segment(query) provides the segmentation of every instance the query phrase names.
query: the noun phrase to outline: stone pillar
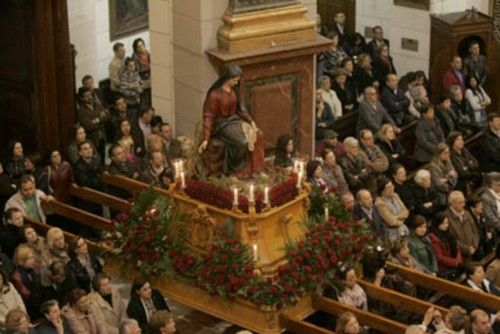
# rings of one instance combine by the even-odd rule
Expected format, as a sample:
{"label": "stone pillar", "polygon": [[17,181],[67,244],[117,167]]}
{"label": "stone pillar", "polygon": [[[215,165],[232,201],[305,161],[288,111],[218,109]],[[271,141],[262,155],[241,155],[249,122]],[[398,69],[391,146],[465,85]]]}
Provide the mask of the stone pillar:
{"label": "stone pillar", "polygon": [[176,120],[174,109],[174,85],[173,87],[174,75],[173,46],[172,47],[173,35],[172,4],[172,0],[149,0],[148,4],[149,8],[150,33],[151,69],[152,104],[155,108],[157,114],[161,116],[165,121],[174,125]]}

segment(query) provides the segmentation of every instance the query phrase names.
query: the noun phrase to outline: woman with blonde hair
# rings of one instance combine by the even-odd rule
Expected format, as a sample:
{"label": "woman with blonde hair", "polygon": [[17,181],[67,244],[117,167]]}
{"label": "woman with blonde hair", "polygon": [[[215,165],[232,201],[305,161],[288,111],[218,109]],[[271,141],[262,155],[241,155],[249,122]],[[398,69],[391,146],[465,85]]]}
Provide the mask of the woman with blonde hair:
{"label": "woman with blonde hair", "polygon": [[360,326],[354,314],[350,312],[343,312],[337,319],[336,327],[335,329],[335,333],[340,334],[358,334],[362,333],[361,330]]}
{"label": "woman with blonde hair", "polygon": [[152,316],[148,325],[148,334],[171,334],[176,332],[176,324],[173,315],[170,311],[166,310],[162,310],[155,312]]}
{"label": "woman with blonde hair", "polygon": [[401,164],[403,163],[403,159],[406,152],[404,148],[396,137],[396,133],[393,124],[384,123],[378,132],[378,145],[382,151],[387,157],[391,167],[398,163]]}
{"label": "woman with blonde hair", "polygon": [[60,228],[54,227],[49,229],[46,236],[46,241],[47,247],[42,257],[43,262],[44,260],[44,265],[48,267],[53,261],[58,260],[63,261],[66,265],[70,259],[68,253],[64,235],[63,231]]}

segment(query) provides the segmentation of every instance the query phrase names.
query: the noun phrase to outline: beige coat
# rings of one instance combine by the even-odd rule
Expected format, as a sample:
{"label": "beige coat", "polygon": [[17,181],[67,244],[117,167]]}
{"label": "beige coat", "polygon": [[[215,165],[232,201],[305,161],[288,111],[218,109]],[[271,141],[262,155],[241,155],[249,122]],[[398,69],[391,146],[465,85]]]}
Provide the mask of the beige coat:
{"label": "beige coat", "polygon": [[109,334],[104,320],[99,309],[98,309],[96,305],[91,305],[87,314],[87,315],[79,312],[72,308],[67,304],[62,310],[62,315],[66,319],[71,330],[75,334]]}
{"label": "beige coat", "polygon": [[25,306],[23,301],[20,295],[12,284],[8,282],[8,292],[6,287],[0,290],[0,330],[4,328],[5,322],[5,318],[7,314],[10,310],[16,309],[20,309],[25,312],[26,312]]}
{"label": "beige coat", "polygon": [[492,262],[491,262],[487,268],[486,273],[486,278],[491,282],[497,287],[500,287],[500,259],[496,259]]}
{"label": "beige coat", "polygon": [[375,146],[369,148],[365,146],[361,146],[360,154],[363,158],[366,165],[370,167],[371,170],[377,173],[383,173],[387,171],[389,167],[389,161],[387,157],[378,145],[373,145]]}
{"label": "beige coat", "polygon": [[107,333],[112,334],[119,334],[119,329],[123,321],[127,319],[126,310],[126,306],[125,302],[116,288],[112,288],[112,301],[113,307],[110,306],[108,302],[103,299],[98,292],[93,292],[88,295],[88,300],[91,305],[97,307],[98,311],[102,316],[106,324]]}
{"label": "beige coat", "polygon": [[449,229],[452,235],[457,239],[457,243],[461,251],[465,256],[470,257],[471,255],[469,250],[470,246],[474,247],[477,250],[479,242],[479,234],[477,228],[471,215],[468,211],[464,210],[463,221],[460,221],[459,217],[449,208],[445,212],[449,222]]}
{"label": "beige coat", "polygon": [[380,215],[384,221],[387,226],[392,227],[398,227],[404,225],[405,220],[409,217],[409,212],[400,198],[398,194],[395,193],[394,196],[399,205],[401,209],[400,214],[396,215],[392,213],[384,200],[379,196],[375,201],[375,205],[378,210]]}

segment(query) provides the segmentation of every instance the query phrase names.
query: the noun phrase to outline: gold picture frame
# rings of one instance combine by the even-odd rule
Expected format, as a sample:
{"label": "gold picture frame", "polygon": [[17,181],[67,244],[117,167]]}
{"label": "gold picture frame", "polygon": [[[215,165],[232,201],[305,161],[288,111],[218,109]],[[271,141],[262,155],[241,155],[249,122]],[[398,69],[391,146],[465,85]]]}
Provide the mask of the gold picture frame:
{"label": "gold picture frame", "polygon": [[430,10],[430,0],[394,0],[394,4],[398,6],[408,7],[411,8],[423,10],[427,10],[426,11]]}
{"label": "gold picture frame", "polygon": [[109,0],[109,10],[110,32],[110,40],[114,41],[125,36],[137,33],[148,29],[149,25],[148,4],[148,0]]}

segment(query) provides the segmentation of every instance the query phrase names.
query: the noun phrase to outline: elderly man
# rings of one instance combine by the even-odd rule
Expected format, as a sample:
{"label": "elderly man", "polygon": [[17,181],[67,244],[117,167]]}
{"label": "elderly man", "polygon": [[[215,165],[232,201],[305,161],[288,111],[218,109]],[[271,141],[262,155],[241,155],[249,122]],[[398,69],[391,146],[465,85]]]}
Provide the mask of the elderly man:
{"label": "elderly man", "polygon": [[475,309],[470,313],[471,331],[472,334],[493,334],[492,329],[492,323],[488,314],[484,310],[480,309]]}
{"label": "elderly man", "polygon": [[471,258],[477,250],[479,243],[479,234],[473,218],[469,212],[465,210],[465,198],[462,192],[458,191],[453,191],[449,194],[448,201],[449,206],[446,211],[446,215],[449,221],[449,229],[451,233],[457,239],[457,243],[462,253],[466,257]]}
{"label": "elderly man", "polygon": [[406,97],[405,92],[398,88],[399,78],[394,74],[388,74],[386,80],[386,85],[382,89],[381,98],[381,102],[395,122],[399,126],[403,125],[412,119],[414,119],[409,112],[408,109],[410,105],[410,100]]}
{"label": "elderly man", "polygon": [[462,89],[457,85],[451,85],[448,92],[451,102],[451,109],[453,117],[456,121],[456,126],[459,131],[466,137],[472,135],[480,129],[475,120],[474,113],[470,104],[464,97]]}
{"label": "elderly man", "polygon": [[458,85],[464,93],[465,89],[465,76],[462,70],[462,60],[460,56],[456,55],[452,58],[450,63],[450,67],[445,73],[443,79],[443,92],[447,92],[452,85]]}
{"label": "elderly man", "polygon": [[500,172],[492,172],[488,174],[487,179],[488,189],[483,192],[481,196],[481,200],[483,205],[483,213],[486,221],[486,225],[495,229],[500,234]]}
{"label": "elderly man", "polygon": [[374,205],[373,198],[369,190],[364,189],[360,189],[356,195],[358,203],[355,208],[354,215],[356,219],[365,219],[369,223],[372,228],[374,232],[376,232],[383,238],[385,238],[385,227],[384,222],[378,210],[377,206]]}
{"label": "elderly man", "polygon": [[[359,111],[357,123],[356,128],[356,133],[359,134],[362,129],[368,129],[373,132],[377,132],[384,123],[389,123],[395,125],[394,121],[389,115],[386,110],[377,98],[377,93],[376,89],[372,86],[367,86],[364,91],[364,99],[359,105]],[[395,127],[395,132],[397,133],[401,132],[399,128]]]}
{"label": "elderly man", "polygon": [[364,188],[368,189],[371,193],[376,194],[376,182],[375,177],[372,173],[372,171],[365,161],[360,153],[358,139],[351,137],[349,137],[344,140],[344,146],[347,153],[340,160],[340,164],[344,172],[345,177],[349,185],[349,189],[354,192]]}
{"label": "elderly man", "polygon": [[11,208],[18,208],[22,212],[23,216],[27,217],[35,221],[46,223],[46,217],[41,205],[41,201],[44,200],[49,201],[55,199],[49,195],[47,196],[43,191],[36,189],[35,178],[31,175],[23,175],[20,180],[20,184],[19,191],[12,196],[7,202],[5,206],[6,211]]}
{"label": "elderly man", "polygon": [[490,113],[488,116],[488,127],[485,131],[483,136],[481,140],[481,145],[479,145],[479,149],[480,153],[479,155],[481,163],[481,171],[486,172],[500,171],[500,113]]}
{"label": "elderly man", "polygon": [[387,157],[383,152],[379,146],[374,143],[374,136],[372,131],[367,129],[363,129],[360,133],[361,149],[360,153],[364,159],[365,163],[374,173],[381,174],[385,173],[389,167],[389,161]]}

